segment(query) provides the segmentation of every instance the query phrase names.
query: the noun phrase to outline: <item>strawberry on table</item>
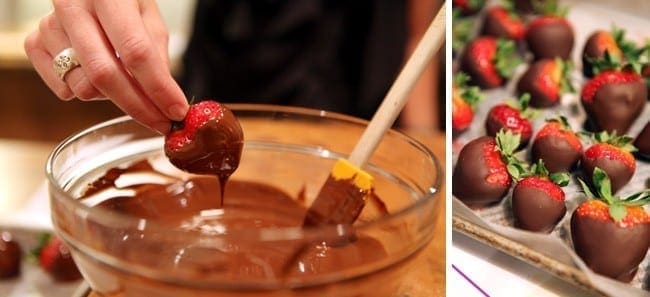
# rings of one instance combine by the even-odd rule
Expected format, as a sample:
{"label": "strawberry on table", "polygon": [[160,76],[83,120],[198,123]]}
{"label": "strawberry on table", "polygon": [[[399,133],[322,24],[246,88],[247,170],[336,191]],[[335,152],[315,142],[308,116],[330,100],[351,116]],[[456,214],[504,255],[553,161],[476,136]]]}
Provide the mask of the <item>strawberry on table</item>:
{"label": "strawberry on table", "polygon": [[470,207],[476,208],[493,204],[501,201],[510,188],[512,181],[510,172],[525,172],[525,169],[521,163],[514,155],[519,143],[519,135],[508,131],[500,131],[496,137],[485,136],[475,139],[464,146],[459,153],[457,162],[454,169],[452,179],[452,187],[453,195]]}
{"label": "strawberry on table", "polygon": [[589,133],[594,144],[585,150],[581,162],[581,166],[586,176],[591,177],[597,167],[606,172],[611,182],[611,191],[615,193],[630,181],[636,170],[636,162],[632,153],[637,149],[631,144],[632,138],[624,135],[618,137],[616,133],[610,134],[605,131],[596,134]]}
{"label": "strawberry on table", "polygon": [[505,104],[499,104],[492,107],[489,112],[486,119],[485,124],[487,135],[492,136],[496,136],[497,132],[503,129],[508,130],[520,135],[520,148],[526,147],[532,135],[532,127],[529,119],[535,115],[536,110],[527,107],[530,99],[530,94],[524,93],[517,102],[509,102]]}
{"label": "strawberry on table", "polygon": [[581,93],[581,102],[587,114],[588,123],[592,131],[598,131],[605,130],[611,133],[615,131],[620,134],[625,134],[641,113],[645,104],[647,97],[647,88],[644,80],[642,76],[628,68],[624,70],[609,70],[601,72],[585,84]]}
{"label": "strawberry on table", "polygon": [[560,99],[563,94],[576,92],[569,81],[568,75],[572,69],[572,64],[556,57],[555,59],[544,59],[534,62],[521,77],[517,85],[517,90],[518,94],[529,93],[531,96],[530,105],[539,108],[555,106],[560,102]]}
{"label": "strawberry on table", "polygon": [[539,131],[534,138],[532,146],[532,156],[534,163],[538,160],[543,160],[549,171],[553,173],[556,172],[570,171],[578,162],[583,154],[583,146],[578,136],[571,128],[566,118],[562,116],[558,117],[560,118],[547,120],[547,122]]}
{"label": "strawberry on table", "polygon": [[470,76],[473,84],[485,89],[495,88],[503,85],[509,79],[513,76],[514,70],[521,62],[516,52],[515,44],[513,41],[489,36],[483,36],[475,39],[468,44],[465,49],[461,58],[461,70]]}
{"label": "strawberry on table", "polygon": [[0,279],[10,278],[17,277],[20,273],[21,263],[21,259],[22,253],[20,245],[14,240],[12,234],[9,232],[0,230]]}
{"label": "strawberry on table", "polygon": [[62,282],[78,280],[82,277],[73,259],[67,246],[56,236],[45,236],[43,242],[45,243],[38,252],[39,265],[56,281]]}
{"label": "strawberry on table", "polygon": [[452,134],[456,136],[467,129],[470,125],[474,117],[474,110],[477,103],[483,98],[479,88],[475,86],[468,86],[467,84],[470,79],[466,74],[460,72],[455,75],[452,87]]}
{"label": "strawberry on table", "polygon": [[453,6],[453,10],[455,11],[459,11],[461,15],[466,16],[472,15],[475,14],[480,11],[483,7],[485,3],[485,0],[453,0],[452,4]]}
{"label": "strawberry on table", "polygon": [[570,178],[568,173],[551,173],[546,169],[542,160],[540,160],[531,167],[530,171],[523,176],[513,176],[514,180],[518,180],[513,190],[512,199],[512,209],[516,227],[522,229],[537,232],[542,232],[546,233],[551,232],[556,225],[564,216],[566,212],[565,199],[565,194],[561,187],[567,186]]}
{"label": "strawberry on table", "polygon": [[650,202],[650,189],[629,196],[623,199],[613,195],[609,178],[603,169],[595,168],[592,180],[595,188],[593,192],[581,179],[580,182],[588,200],[579,205],[573,213],[571,219],[571,236],[576,253],[580,256],[587,266],[595,272],[627,283],[632,280],[638,269],[639,264],[644,258],[650,247],[650,217],[643,206]]}
{"label": "strawberry on table", "polygon": [[516,13],[511,6],[504,6],[496,5],[489,8],[485,14],[482,29],[482,35],[487,35],[497,37],[502,37],[507,39],[519,41],[523,39],[525,35],[525,25],[521,18]]}
{"label": "strawberry on table", "polygon": [[592,77],[602,71],[611,68],[611,64],[620,64],[629,61],[631,62],[637,59],[639,54],[637,47],[633,42],[625,39],[625,31],[615,27],[611,31],[599,30],[592,33],[588,38],[584,47],[582,56],[583,72],[586,77]]}
{"label": "strawberry on table", "polygon": [[544,59],[553,59],[558,57],[564,60],[569,60],[575,41],[575,36],[572,24],[566,19],[567,10],[558,6],[557,1],[547,1],[542,9],[543,15],[530,22],[527,29],[525,38],[529,49],[533,54],[535,60]]}

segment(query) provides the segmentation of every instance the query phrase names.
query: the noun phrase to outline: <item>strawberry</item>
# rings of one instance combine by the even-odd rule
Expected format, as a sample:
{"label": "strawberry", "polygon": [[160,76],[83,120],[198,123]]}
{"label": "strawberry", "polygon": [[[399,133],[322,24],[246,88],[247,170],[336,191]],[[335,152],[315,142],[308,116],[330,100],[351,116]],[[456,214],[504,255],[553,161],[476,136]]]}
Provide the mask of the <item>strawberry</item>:
{"label": "strawberry", "polygon": [[583,153],[583,147],[581,141],[571,128],[568,123],[565,117],[561,116],[557,119],[551,119],[544,125],[536,135],[533,141],[532,148],[532,156],[534,161],[543,160],[550,172],[570,171],[577,163],[580,159]]}
{"label": "strawberry", "polygon": [[470,78],[462,72],[455,75],[452,87],[452,134],[456,136],[467,129],[470,125],[474,116],[474,109],[476,105],[482,98],[479,88],[474,86],[468,86],[467,83]]}
{"label": "strawberry", "polygon": [[529,93],[531,97],[530,105],[534,107],[550,107],[558,104],[562,95],[566,93],[571,93],[575,91],[568,78],[568,75],[572,69],[572,64],[558,58],[554,59],[544,59],[534,62],[523,75],[518,82],[517,87],[518,94]]}
{"label": "strawberry", "polygon": [[502,6],[492,6],[487,11],[484,17],[482,29],[482,34],[497,37],[501,37],[512,40],[522,40],[525,34],[525,26],[522,20],[516,14],[513,10]]}
{"label": "strawberry", "polygon": [[622,198],[617,197],[612,194],[610,180],[605,171],[595,168],[592,179],[595,191],[591,190],[581,179],[579,181],[586,195],[589,199],[578,206],[573,212],[570,223],[573,245],[576,252],[590,269],[597,273],[628,283],[634,276],[640,263],[644,258],[650,246],[650,216],[642,207],[650,201],[650,189]]}
{"label": "strawberry", "polygon": [[7,231],[0,231],[0,279],[11,278],[15,277],[19,275],[21,270],[21,257],[22,253],[20,245],[12,238],[12,234]]}
{"label": "strawberry", "polygon": [[556,1],[558,0],[514,0],[514,6],[515,10],[521,13],[530,14],[536,14],[540,13],[543,9],[544,6],[548,5],[547,2]]}
{"label": "strawberry", "polygon": [[217,175],[220,179],[224,180],[233,173],[238,166],[243,145],[243,133],[239,123],[231,111],[226,107],[214,101],[207,100],[191,105],[185,119],[181,122],[174,123],[172,130],[165,137],[165,153],[172,164],[181,169],[192,173]]}
{"label": "strawberry", "polygon": [[459,11],[461,15],[462,15],[466,16],[475,14],[482,9],[485,3],[485,0],[453,0],[452,4],[453,6],[453,10],[455,11]]}
{"label": "strawberry", "polygon": [[495,88],[504,84],[514,73],[514,68],[522,62],[517,56],[514,41],[487,36],[477,38],[468,44],[461,58],[461,70],[469,75],[472,79],[472,83],[486,89]]}
{"label": "strawberry", "polygon": [[515,151],[519,144],[520,136],[509,131],[500,131],[496,137],[482,136],[468,143],[461,149],[453,172],[452,183],[453,195],[471,207],[481,207],[499,202],[507,194],[512,182],[510,172],[524,172],[522,165],[514,155]]}
{"label": "strawberry", "polygon": [[75,263],[67,246],[56,236],[45,236],[43,242],[46,244],[38,251],[39,257],[39,264],[54,280],[62,282],[68,281],[72,281],[80,279],[81,275]]}
{"label": "strawberry", "polygon": [[521,96],[519,102],[509,102],[506,104],[499,104],[492,107],[487,116],[485,124],[487,135],[491,136],[495,136],[497,132],[503,129],[509,130],[520,135],[520,148],[526,147],[532,135],[532,127],[529,119],[535,115],[536,111],[528,108],[528,103],[531,97],[526,93]]}
{"label": "strawberry", "polygon": [[528,26],[525,39],[535,59],[537,60],[550,58],[551,59],[558,57],[564,60],[568,60],[574,45],[575,36],[572,25],[565,17],[567,10],[558,6],[556,1],[547,1],[543,9],[544,15],[537,18],[530,22]]}
{"label": "strawberry", "polygon": [[617,136],[616,133],[610,134],[605,131],[596,134],[584,133],[592,137],[594,144],[587,148],[582,156],[581,165],[586,176],[592,176],[596,167],[606,172],[611,180],[612,190],[615,193],[630,181],[636,170],[636,163],[632,153],[637,149],[631,144],[632,138],[627,136]]}
{"label": "strawberry", "polygon": [[540,160],[532,166],[530,171],[521,177],[513,176],[514,179],[518,181],[513,190],[511,204],[516,227],[522,229],[537,232],[549,233],[564,216],[566,212],[565,199],[565,194],[561,187],[566,186],[569,181],[569,173],[557,173],[549,174],[549,172],[545,167],[543,161]]}
{"label": "strawberry", "polygon": [[637,53],[636,45],[632,42],[625,39],[625,31],[614,27],[611,31],[598,30],[592,33],[588,38],[583,49],[582,59],[583,65],[583,72],[586,77],[592,77],[603,70],[611,68],[610,65],[620,63],[622,63],[627,60],[634,60]]}
{"label": "strawberry", "polygon": [[581,94],[581,102],[587,114],[590,127],[593,131],[598,131],[605,130],[611,133],[615,131],[621,134],[625,134],[636,119],[640,114],[645,104],[647,96],[647,89],[643,77],[635,72],[628,70],[608,70],[600,73],[586,83],[583,88]]}

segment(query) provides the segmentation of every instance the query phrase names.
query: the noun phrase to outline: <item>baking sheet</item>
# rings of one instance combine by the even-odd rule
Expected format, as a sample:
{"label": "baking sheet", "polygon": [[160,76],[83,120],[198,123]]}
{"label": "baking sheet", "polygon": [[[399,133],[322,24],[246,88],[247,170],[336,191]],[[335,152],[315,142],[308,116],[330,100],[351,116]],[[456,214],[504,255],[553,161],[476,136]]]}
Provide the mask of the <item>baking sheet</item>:
{"label": "baking sheet", "polygon": [[[524,253],[516,254],[511,250],[506,252],[539,264],[538,259],[531,259],[536,252],[549,256],[556,263],[541,265],[555,274],[559,271],[573,271],[598,290],[612,296],[650,296],[649,288],[650,278],[650,252],[640,266],[640,271],[629,285],[592,273],[574,252],[571,246],[569,231],[570,214],[584,198],[576,181],[576,177],[580,176],[580,170],[572,172],[572,183],[565,188],[567,207],[567,213],[551,234],[537,234],[515,229],[510,208],[510,193],[497,205],[479,210],[472,211],[455,198],[453,202],[454,228],[471,235],[470,229],[476,227],[481,228],[483,237],[503,236],[506,242],[510,240],[515,244],[522,244],[524,249],[529,249]],[[638,15],[629,14],[629,10],[615,8],[598,2],[578,1],[562,1],[571,8],[568,17],[574,26],[576,41],[572,55],[575,68],[569,77],[578,92],[564,95],[559,106],[549,109],[544,109],[536,119],[532,121],[534,131],[538,131],[544,123],[545,119],[555,117],[559,114],[567,116],[572,127],[577,131],[582,130],[586,116],[579,102],[579,93],[585,81],[581,73],[582,66],[580,56],[587,36],[597,29],[610,30],[614,24],[625,29],[627,38],[639,42],[650,36],[650,11],[638,11]],[[453,164],[455,164],[457,155],[464,144],[480,136],[485,135],[484,122],[490,107],[507,99],[515,99],[515,84],[529,65],[522,65],[517,68],[515,76],[502,88],[484,91],[485,98],[478,106],[471,128],[456,139],[453,144]],[[618,193],[623,196],[645,189],[650,181],[650,163],[637,160],[637,170],[631,182]],[[635,137],[650,118],[650,104],[646,104],[645,108],[628,133],[628,135]],[[490,244],[503,250],[503,246],[488,238],[482,238]],[[529,160],[528,149],[518,155],[523,159]],[[578,281],[568,279],[578,285],[586,285]],[[631,2],[627,5],[635,5]]]}

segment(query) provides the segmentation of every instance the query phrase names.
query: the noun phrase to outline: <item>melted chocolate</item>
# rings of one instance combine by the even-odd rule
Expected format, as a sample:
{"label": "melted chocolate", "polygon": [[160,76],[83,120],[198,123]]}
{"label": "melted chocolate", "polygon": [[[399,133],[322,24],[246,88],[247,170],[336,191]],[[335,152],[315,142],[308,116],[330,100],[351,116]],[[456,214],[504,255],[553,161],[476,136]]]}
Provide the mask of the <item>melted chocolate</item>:
{"label": "melted chocolate", "polygon": [[489,174],[489,170],[483,155],[483,148],[484,144],[494,138],[485,136],[476,139],[465,145],[459,154],[457,162],[453,172],[452,181],[452,189],[453,195],[470,207],[476,208],[500,202],[509,190],[509,186],[506,186],[495,183],[488,183],[486,179]]}
{"label": "melted chocolate", "polygon": [[568,26],[560,22],[556,22],[538,26],[532,28],[533,30],[528,31],[526,35],[526,41],[536,60],[559,57],[565,60],[569,60],[574,44],[574,31]]}
{"label": "melted chocolate", "polygon": [[360,214],[365,204],[367,193],[355,186],[352,180],[339,180],[330,175],[327,180],[320,193],[310,207],[305,217],[304,226],[310,226],[328,224],[352,224]]}
{"label": "melted chocolate", "polygon": [[637,271],[638,266],[645,256],[650,246],[650,224],[646,223],[624,228],[619,227],[611,220],[603,221],[590,218],[585,218],[578,220],[575,211],[571,221],[571,236],[575,251],[594,272],[625,282],[631,281]]}
{"label": "melted chocolate", "polygon": [[638,82],[615,84],[606,84],[599,88],[594,97],[590,102],[581,101],[588,116],[588,129],[595,131],[600,131],[605,130],[611,133],[616,130],[618,135],[626,134],[632,124],[641,113],[645,104],[647,95],[647,88],[643,81]]}
{"label": "melted chocolate", "polygon": [[520,97],[524,93],[529,93],[531,97],[530,105],[537,108],[542,108],[556,106],[559,102],[560,97],[559,84],[557,87],[558,91],[556,96],[551,97],[547,94],[548,92],[540,87],[538,83],[537,83],[543,73],[544,69],[548,63],[553,63],[552,60],[545,59],[534,62],[522,76],[517,84],[517,91]]}
{"label": "melted chocolate", "polygon": [[537,160],[542,159],[546,167],[551,173],[558,172],[569,172],[575,166],[582,156],[582,152],[577,150],[563,138],[551,136],[547,136],[536,139],[533,143],[532,148],[532,153],[533,161],[537,163]]}
{"label": "melted chocolate", "polygon": [[650,160],[650,120],[644,127],[635,140],[634,145],[637,149],[636,155],[641,157]]}
{"label": "melted chocolate", "polygon": [[22,253],[19,244],[13,240],[11,234],[8,232],[4,232],[0,231],[0,279],[17,277],[20,274],[21,260]]}
{"label": "melted chocolate", "polygon": [[606,158],[590,159],[583,156],[581,163],[582,168],[587,177],[587,180],[592,180],[593,172],[596,166],[607,173],[611,181],[611,185],[612,193],[615,193],[629,182],[635,172],[629,170],[626,165],[619,161]]}
{"label": "melted chocolate", "polygon": [[551,198],[548,194],[541,190],[529,187],[523,187],[518,185],[514,187],[512,198],[512,209],[516,227],[522,229],[537,232],[549,233],[564,216],[566,212],[566,207],[564,202],[556,199]]}
{"label": "melted chocolate", "polygon": [[[184,180],[165,175],[154,171],[147,161],[140,161],[126,168],[110,169],[106,175],[93,182],[81,200],[91,201],[97,197],[107,197],[96,203],[94,207],[107,209],[131,216],[154,220],[167,226],[172,230],[181,230],[238,234],[238,230],[261,228],[302,227],[306,219],[307,210],[298,201],[304,201],[304,196],[296,199],[279,189],[272,186],[254,182],[229,180],[224,190],[225,199],[219,199],[220,185],[218,179],[208,176],[197,176]],[[350,225],[356,218],[356,214],[349,224],[344,224],[344,234],[324,232],[318,241],[288,240],[278,242],[236,241],[225,238],[223,243],[212,246],[152,246],[141,239],[137,230],[127,231],[128,236],[112,234],[99,234],[98,238],[107,241],[103,246],[124,258],[140,262],[145,261],[140,255],[144,251],[160,253],[155,263],[146,263],[161,269],[168,269],[168,265],[180,266],[196,271],[198,277],[227,277],[233,280],[303,278],[318,274],[334,272],[380,259],[388,255],[382,245],[377,239],[355,233]],[[162,184],[155,184],[145,181],[117,189],[115,181],[131,173],[160,175],[171,180]],[[124,189],[131,194],[125,196]]]}

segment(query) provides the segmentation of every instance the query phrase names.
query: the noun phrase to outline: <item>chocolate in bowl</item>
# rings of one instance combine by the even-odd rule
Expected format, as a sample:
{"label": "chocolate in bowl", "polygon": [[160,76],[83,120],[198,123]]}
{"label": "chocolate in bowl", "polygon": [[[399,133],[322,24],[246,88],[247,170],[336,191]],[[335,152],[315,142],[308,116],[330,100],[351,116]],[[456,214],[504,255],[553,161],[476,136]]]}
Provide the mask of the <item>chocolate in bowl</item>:
{"label": "chocolate in bowl", "polygon": [[[111,168],[124,168],[144,160],[153,164],[152,170],[143,169],[133,178],[147,178],[146,183],[180,184],[184,189],[201,190],[219,195],[217,183],[208,179],[182,173],[171,166],[162,155],[162,138],[127,118],[121,118],[95,126],[68,139],[55,149],[47,164],[54,226],[57,232],[70,247],[83,275],[93,290],[106,296],[182,296],[290,296],[298,294],[306,296],[394,296],[414,263],[415,256],[434,235],[436,198],[435,193],[441,182],[440,167],[432,153],[416,141],[395,131],[388,132],[365,169],[375,178],[375,191],[385,204],[389,214],[384,216],[370,200],[355,224],[303,228],[300,224],[301,214],[319,191],[337,158],[350,151],[367,122],[345,116],[307,109],[254,105],[231,105],[244,130],[246,141],[239,166],[226,185],[223,209],[211,207],[209,195],[197,200],[180,198],[174,203],[153,204],[164,208],[153,212],[149,209],[139,209],[144,203],[128,203],[128,196],[121,205],[96,198],[79,199],[90,183],[103,175]],[[133,195],[129,185],[120,184],[121,195]],[[149,185],[135,191],[159,191],[164,187]]]}

